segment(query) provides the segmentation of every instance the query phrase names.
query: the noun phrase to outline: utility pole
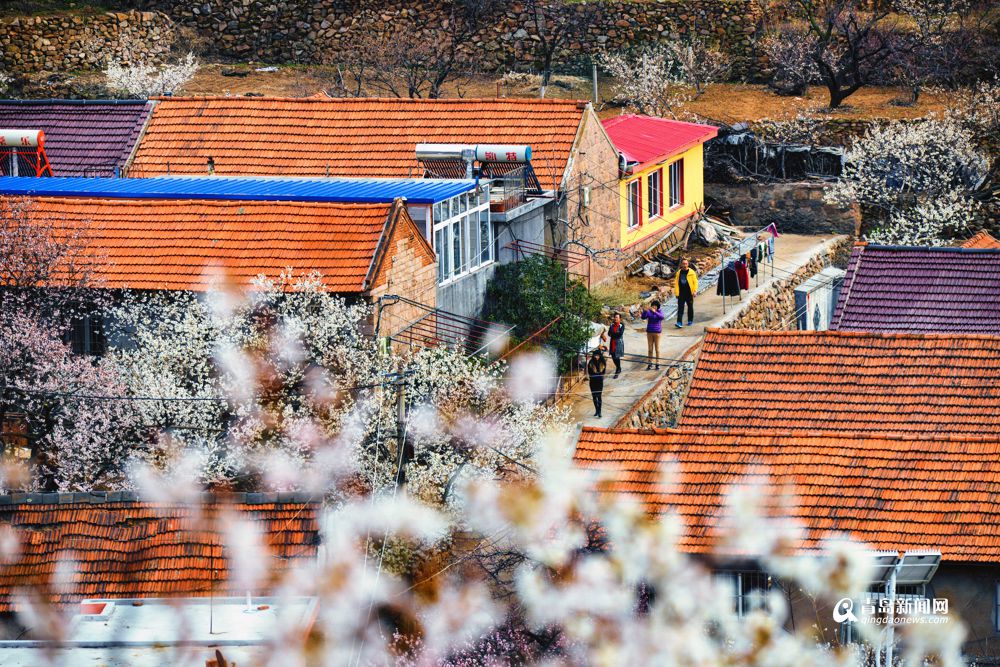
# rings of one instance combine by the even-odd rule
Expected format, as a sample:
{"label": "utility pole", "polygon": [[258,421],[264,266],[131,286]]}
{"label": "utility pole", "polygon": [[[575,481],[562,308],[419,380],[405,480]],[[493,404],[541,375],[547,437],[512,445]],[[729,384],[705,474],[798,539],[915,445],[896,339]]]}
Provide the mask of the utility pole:
{"label": "utility pole", "polygon": [[592,63],[592,88],[593,104],[596,110],[599,102],[598,85],[598,69],[596,63]]}

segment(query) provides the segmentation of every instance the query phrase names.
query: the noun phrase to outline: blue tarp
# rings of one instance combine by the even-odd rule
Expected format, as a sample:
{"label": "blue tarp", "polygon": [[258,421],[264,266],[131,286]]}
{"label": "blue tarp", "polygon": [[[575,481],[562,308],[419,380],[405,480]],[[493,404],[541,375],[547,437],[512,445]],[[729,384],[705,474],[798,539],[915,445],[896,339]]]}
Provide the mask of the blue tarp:
{"label": "blue tarp", "polygon": [[388,203],[402,197],[412,204],[433,204],[475,189],[476,181],[463,179],[380,179],[316,178],[312,179],[263,177],[259,178],[202,176],[198,177],[117,178],[60,178],[0,177],[0,191],[1,195],[149,199],[184,199],[375,203]]}

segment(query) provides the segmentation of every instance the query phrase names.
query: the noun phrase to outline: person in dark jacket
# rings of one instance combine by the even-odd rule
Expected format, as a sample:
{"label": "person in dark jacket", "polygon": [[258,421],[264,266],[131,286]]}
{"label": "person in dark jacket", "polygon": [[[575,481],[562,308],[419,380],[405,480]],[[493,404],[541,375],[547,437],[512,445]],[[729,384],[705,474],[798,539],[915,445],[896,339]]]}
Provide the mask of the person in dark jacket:
{"label": "person in dark jacket", "polygon": [[688,259],[684,258],[680,262],[679,268],[675,276],[674,292],[677,299],[677,309],[676,328],[683,328],[685,305],[687,308],[687,326],[693,326],[694,316],[693,300],[698,288],[697,272],[690,268]]}
{"label": "person in dark jacket", "polygon": [[587,365],[587,371],[592,398],[595,408],[595,417],[600,418],[602,407],[602,397],[604,378],[607,368],[607,363],[603,355],[602,349],[599,346],[592,354],[591,358]]}
{"label": "person in dark jacket", "polygon": [[653,370],[655,361],[655,368],[659,370],[659,359],[660,347],[659,342],[662,331],[662,322],[664,317],[660,309],[661,305],[658,300],[653,300],[649,309],[643,310],[641,314],[641,318],[647,321],[646,331],[647,337],[648,364],[646,370]]}
{"label": "person in dark jacket", "polygon": [[609,341],[609,354],[615,366],[615,373],[613,377],[617,379],[621,372],[621,360],[625,352],[624,335],[625,330],[620,313],[615,313],[607,334]]}

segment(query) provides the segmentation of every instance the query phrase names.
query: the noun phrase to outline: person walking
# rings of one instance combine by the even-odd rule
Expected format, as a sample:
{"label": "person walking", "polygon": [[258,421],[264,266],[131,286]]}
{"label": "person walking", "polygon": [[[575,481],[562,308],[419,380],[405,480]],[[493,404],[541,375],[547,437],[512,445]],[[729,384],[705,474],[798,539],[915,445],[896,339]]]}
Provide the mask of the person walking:
{"label": "person walking", "polygon": [[684,258],[680,261],[679,268],[675,275],[674,293],[677,299],[677,315],[675,328],[683,328],[685,305],[687,308],[687,326],[693,326],[694,316],[693,300],[697,290],[698,283],[696,272],[690,268],[688,259]]}
{"label": "person walking", "polygon": [[624,354],[625,347],[624,340],[624,334],[625,330],[620,313],[615,313],[611,324],[608,330],[609,348],[609,353],[615,367],[615,372],[613,377],[617,379],[621,372],[621,360]]}
{"label": "person walking", "polygon": [[595,408],[595,417],[601,418],[604,377],[607,367],[607,363],[599,346],[592,354],[591,358],[587,365],[587,371],[592,398]]}
{"label": "person walking", "polygon": [[646,370],[653,370],[655,362],[655,369],[659,370],[660,337],[662,330],[662,322],[664,317],[660,309],[661,305],[658,300],[653,300],[650,305],[650,308],[642,311],[641,318],[647,321],[646,331],[647,337],[648,364]]}

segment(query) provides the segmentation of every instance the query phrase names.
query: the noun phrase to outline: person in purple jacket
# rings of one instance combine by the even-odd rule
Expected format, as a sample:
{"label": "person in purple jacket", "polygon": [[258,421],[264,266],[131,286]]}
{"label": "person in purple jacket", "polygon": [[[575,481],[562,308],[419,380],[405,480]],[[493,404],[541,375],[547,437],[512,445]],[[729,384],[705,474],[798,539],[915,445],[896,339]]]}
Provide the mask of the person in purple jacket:
{"label": "person in purple jacket", "polygon": [[662,304],[657,300],[653,300],[650,305],[650,309],[644,309],[641,314],[642,319],[647,320],[646,332],[647,334],[647,346],[649,363],[646,370],[653,370],[655,361],[655,369],[659,370],[660,336],[662,332],[662,322],[664,317],[660,310]]}

